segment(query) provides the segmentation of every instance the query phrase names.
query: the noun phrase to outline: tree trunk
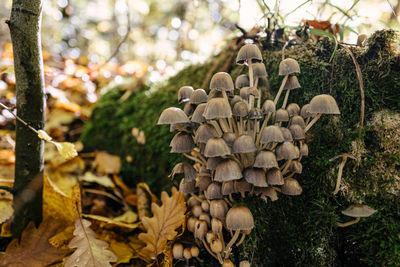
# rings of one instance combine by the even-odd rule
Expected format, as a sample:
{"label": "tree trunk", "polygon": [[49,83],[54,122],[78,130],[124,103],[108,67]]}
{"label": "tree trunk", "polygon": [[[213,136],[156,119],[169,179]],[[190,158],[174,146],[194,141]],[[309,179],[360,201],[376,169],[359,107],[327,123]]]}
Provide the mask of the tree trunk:
{"label": "tree trunk", "polygon": [[[11,16],[8,22],[13,46],[16,81],[17,115],[25,121],[31,126],[37,129],[43,129],[44,125],[44,115],[45,105],[43,89],[44,89],[44,80],[42,54],[41,49],[40,26],[41,18],[42,0],[13,0]],[[15,213],[12,228],[13,236],[20,237],[22,231],[29,222],[33,220],[36,224],[40,223],[42,215],[42,185],[44,161],[43,158],[43,151],[44,145],[42,140],[34,133],[17,120],[16,125],[16,147],[15,152],[16,156],[15,171],[14,196],[14,204]]]}

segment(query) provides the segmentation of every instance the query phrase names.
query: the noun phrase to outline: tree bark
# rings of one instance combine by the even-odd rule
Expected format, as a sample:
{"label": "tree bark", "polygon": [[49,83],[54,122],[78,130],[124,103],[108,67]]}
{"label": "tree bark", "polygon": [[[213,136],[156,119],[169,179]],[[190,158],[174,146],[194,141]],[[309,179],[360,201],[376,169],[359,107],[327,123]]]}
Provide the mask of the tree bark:
{"label": "tree bark", "polygon": [[[30,125],[36,129],[43,129],[44,125],[44,112],[45,108],[44,93],[44,79],[40,32],[42,0],[13,0],[10,20],[7,21],[10,30],[14,55],[14,65],[16,80],[17,115]],[[15,153],[16,157],[15,170],[14,197],[14,206],[15,212],[12,227],[12,232],[14,237],[20,237],[22,231],[29,222],[33,220],[36,224],[40,223],[42,216],[42,186],[44,162],[43,157],[44,143],[34,133],[17,120],[16,125],[16,144]]]}

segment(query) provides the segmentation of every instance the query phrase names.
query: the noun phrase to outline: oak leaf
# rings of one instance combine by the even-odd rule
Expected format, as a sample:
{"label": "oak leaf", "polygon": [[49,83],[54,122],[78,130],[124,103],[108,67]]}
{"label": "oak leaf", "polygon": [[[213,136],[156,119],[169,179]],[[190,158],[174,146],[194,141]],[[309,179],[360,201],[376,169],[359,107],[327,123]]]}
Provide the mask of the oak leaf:
{"label": "oak leaf", "polygon": [[9,267],[38,267],[47,266],[61,261],[67,252],[54,247],[49,243],[48,239],[58,231],[60,225],[53,220],[45,220],[40,225],[38,229],[36,229],[33,222],[30,222],[22,234],[20,244],[17,239],[12,240],[8,246],[5,253],[0,253],[0,266]]}
{"label": "oak leaf", "polygon": [[13,195],[9,192],[2,189],[0,189],[0,224],[4,222],[10,218],[13,215],[14,211],[12,205]]}
{"label": "oak leaf", "polygon": [[152,202],[151,209],[154,217],[143,217],[142,220],[143,225],[147,232],[139,234],[139,239],[147,245],[142,249],[142,253],[147,255],[153,260],[167,248],[167,241],[174,240],[179,233],[175,230],[184,224],[186,207],[184,196],[176,188],[172,188],[172,195],[170,198],[166,192],[161,192],[161,197],[162,205],[160,206]]}
{"label": "oak leaf", "polygon": [[97,239],[96,238],[96,233],[90,228],[91,222],[81,218],[77,218],[75,222],[74,238],[69,243],[69,248],[77,248],[73,254],[69,257],[64,266],[67,267],[78,267],[82,266],[89,267],[111,267],[110,262],[115,262],[117,258],[114,253],[108,250],[109,245],[107,242]]}

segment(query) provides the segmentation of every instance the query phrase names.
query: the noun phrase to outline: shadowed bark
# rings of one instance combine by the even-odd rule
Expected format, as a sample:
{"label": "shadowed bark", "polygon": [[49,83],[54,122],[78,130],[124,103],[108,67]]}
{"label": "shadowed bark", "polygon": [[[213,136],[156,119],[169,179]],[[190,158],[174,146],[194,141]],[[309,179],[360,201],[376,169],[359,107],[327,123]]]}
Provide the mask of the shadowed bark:
{"label": "shadowed bark", "polygon": [[[17,115],[25,121],[31,126],[37,129],[42,129],[44,125],[44,116],[45,104],[43,91],[44,85],[43,65],[41,48],[40,29],[42,0],[13,0],[11,15],[10,20],[7,22],[10,30],[14,55],[14,62],[16,79]],[[14,195],[14,204],[15,213],[12,228],[13,236],[20,237],[22,231],[29,221],[33,220],[36,224],[40,223],[42,215],[42,199],[43,141],[34,133],[21,123],[16,121],[16,147],[15,151],[16,157],[15,172]]]}

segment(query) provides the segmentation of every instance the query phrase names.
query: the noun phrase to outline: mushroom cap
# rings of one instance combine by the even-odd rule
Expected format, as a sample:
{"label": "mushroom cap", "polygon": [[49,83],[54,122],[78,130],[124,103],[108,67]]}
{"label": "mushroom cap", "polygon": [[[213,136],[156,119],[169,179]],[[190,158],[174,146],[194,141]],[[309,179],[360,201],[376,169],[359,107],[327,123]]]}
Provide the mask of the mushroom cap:
{"label": "mushroom cap", "polygon": [[249,78],[247,74],[244,74],[240,75],[236,78],[235,83],[235,87],[238,89],[240,89],[244,87],[248,87],[249,85]]}
{"label": "mushroom cap", "polygon": [[290,125],[288,129],[289,129],[291,133],[294,140],[303,140],[305,137],[304,129],[299,125],[297,124],[292,124],[294,125]]}
{"label": "mushroom cap", "polygon": [[180,88],[178,92],[178,101],[179,105],[181,103],[188,102],[193,91],[194,91],[193,87],[189,86],[184,86]]}
{"label": "mushroom cap", "polygon": [[266,144],[272,142],[283,142],[284,140],[284,138],[281,130],[279,126],[271,125],[269,126],[268,126],[263,129],[260,141],[261,144]]}
{"label": "mushroom cap", "polygon": [[196,190],[195,185],[195,181],[185,182],[184,179],[182,179],[179,186],[179,191],[183,193],[184,194],[194,193]]}
{"label": "mushroom cap", "polygon": [[291,142],[293,141],[293,137],[290,130],[289,129],[284,127],[280,127],[281,130],[284,138],[284,142]]}
{"label": "mushroom cap", "polygon": [[226,159],[217,165],[214,176],[214,181],[222,182],[240,179],[241,178],[243,177],[242,172],[240,167],[236,161],[231,159]]}
{"label": "mushroom cap", "polygon": [[187,116],[184,112],[184,111],[179,108],[173,107],[169,107],[162,112],[157,123],[158,125],[167,124],[185,123],[189,123],[190,122],[188,117]]}
{"label": "mushroom cap", "polygon": [[286,178],[282,187],[281,188],[281,192],[286,195],[299,195],[302,193],[302,189],[300,185],[296,179],[290,178]]}
{"label": "mushroom cap", "polygon": [[246,261],[242,261],[239,263],[239,267],[251,267],[251,265],[249,261],[245,260]]}
{"label": "mushroom cap", "polygon": [[254,143],[252,136],[248,135],[242,135],[238,137],[237,137],[233,144],[233,145],[232,149],[233,153],[248,153],[255,152],[257,149]]}
{"label": "mushroom cap", "polygon": [[198,105],[197,106],[192,115],[191,120],[192,122],[201,124],[201,123],[205,122],[205,119],[203,115],[205,109],[207,104],[206,103],[202,103]]}
{"label": "mushroom cap", "polygon": [[207,97],[207,101],[208,101],[213,98],[219,98],[217,97],[221,98],[223,97],[222,92],[221,90],[213,89],[211,89]]}
{"label": "mushroom cap", "polygon": [[232,109],[235,105],[235,104],[243,100],[239,95],[234,95],[230,102]]}
{"label": "mushroom cap", "polygon": [[290,125],[298,125],[302,128],[304,129],[306,126],[305,122],[303,118],[304,117],[302,117],[298,115],[295,115],[291,118]]}
{"label": "mushroom cap", "polygon": [[235,180],[234,182],[234,185],[235,193],[241,193],[243,196],[246,192],[250,192],[252,189],[252,185],[245,180],[243,179],[239,180]]}
{"label": "mushroom cap", "polygon": [[229,147],[232,147],[234,142],[236,138],[236,135],[234,133],[230,132],[225,132],[227,133],[224,133],[222,137],[225,141]]}
{"label": "mushroom cap", "polygon": [[227,195],[233,193],[234,193],[234,182],[232,181],[226,181],[228,182],[223,182],[222,184],[221,191],[223,195]]}
{"label": "mushroom cap", "polygon": [[210,90],[214,89],[219,90],[224,90],[228,92],[233,93],[234,89],[234,86],[233,81],[231,77],[228,73],[224,72],[219,72],[214,74],[210,82]]}
{"label": "mushroom cap", "polygon": [[284,90],[293,90],[299,88],[301,88],[301,86],[298,81],[297,77],[293,75],[289,76],[287,80],[283,89]]}
{"label": "mushroom cap", "polygon": [[295,159],[299,157],[299,153],[296,149],[294,145],[290,142],[284,142],[283,144],[279,145],[276,149],[275,153],[276,153],[277,160],[285,159],[286,160],[290,160]]}
{"label": "mushroom cap", "polygon": [[196,171],[192,165],[186,162],[182,162],[175,165],[170,176],[172,177],[172,180],[176,174],[184,174],[184,178],[185,182],[187,182],[194,181],[196,177],[197,172]]}
{"label": "mushroom cap", "polygon": [[270,84],[268,78],[266,77],[258,77],[258,82],[257,86],[259,89],[262,88],[268,89],[270,88]]}
{"label": "mushroom cap", "polygon": [[193,139],[191,135],[185,132],[178,132],[173,138],[170,143],[171,151],[171,153],[187,153],[191,152],[194,147],[194,143]]}
{"label": "mushroom cap", "polygon": [[232,117],[232,113],[231,108],[227,100],[223,98],[213,98],[208,101],[208,102],[203,114],[204,118],[208,120],[222,118],[230,118]]}
{"label": "mushroom cap", "polygon": [[243,117],[241,118],[248,116],[248,104],[244,101],[239,101],[234,105],[232,113],[233,113],[233,116],[239,117]]}
{"label": "mushroom cap", "polygon": [[199,176],[195,178],[197,179],[196,180],[195,185],[200,191],[202,191],[206,190],[208,186],[212,181],[210,176]]}
{"label": "mushroom cap", "polygon": [[215,137],[219,137],[219,136],[217,132],[213,126],[209,124],[203,124],[199,126],[196,132],[194,139],[196,143],[207,143],[207,141],[211,138]]}
{"label": "mushroom cap", "polygon": [[190,116],[194,111],[194,104],[193,106],[190,102],[186,102],[184,106],[183,110],[187,116]]}
{"label": "mushroom cap", "polygon": [[255,194],[257,195],[261,195],[261,198],[265,200],[266,200],[266,197],[269,197],[271,201],[275,201],[278,200],[278,195],[276,190],[272,187],[269,187],[265,188],[255,188]]}
{"label": "mushroom cap", "polygon": [[295,173],[300,174],[302,173],[302,164],[297,160],[293,160],[290,165],[289,168],[290,171]]}
{"label": "mushroom cap", "polygon": [[300,147],[299,152],[301,156],[308,156],[309,152],[308,145],[304,143],[302,143]]}
{"label": "mushroom cap", "polygon": [[219,157],[209,157],[207,160],[207,164],[206,168],[209,170],[215,170],[217,166],[223,159]]}
{"label": "mushroom cap", "polygon": [[228,206],[225,200],[211,200],[210,203],[210,215],[214,218],[221,220],[225,220],[225,216],[228,210]]}
{"label": "mushroom cap", "polygon": [[270,113],[268,112],[272,112],[272,113],[276,111],[276,108],[274,102],[271,100],[266,100],[263,104],[262,108],[262,112],[265,114]]}
{"label": "mushroom cap", "polygon": [[207,157],[220,157],[232,154],[231,150],[223,138],[217,137],[213,137],[208,140],[204,151],[204,155]]}
{"label": "mushroom cap", "polygon": [[248,93],[249,95],[253,95],[257,100],[260,96],[259,90],[255,87],[253,86],[254,87],[249,87],[248,89]]}
{"label": "mushroom cap", "polygon": [[279,168],[272,168],[268,170],[266,175],[267,179],[267,183],[270,185],[283,185],[284,183],[283,175],[282,174]]}
{"label": "mushroom cap", "polygon": [[268,187],[268,185],[266,181],[266,177],[265,172],[263,169],[255,168],[248,168],[244,170],[244,174],[243,175],[246,181],[251,184],[258,187]]}
{"label": "mushroom cap", "polygon": [[294,103],[290,103],[286,108],[287,112],[288,110],[289,116],[289,117],[296,116],[294,115],[299,115],[300,111],[300,108],[298,104]]}
{"label": "mushroom cap", "polygon": [[266,77],[267,75],[266,69],[264,64],[260,62],[258,63],[254,63],[253,67],[252,65],[253,72],[253,76],[256,77]]}
{"label": "mushroom cap", "polygon": [[278,122],[284,122],[289,121],[289,115],[287,110],[281,108],[277,110],[275,116],[275,121]]}
{"label": "mushroom cap", "polygon": [[378,211],[366,205],[360,204],[352,204],[346,209],[342,211],[341,211],[344,215],[352,217],[368,217],[376,213]]}
{"label": "mushroom cap", "polygon": [[245,44],[245,45],[241,47],[237,55],[236,62],[236,63],[241,65],[246,63],[251,60],[252,63],[261,62],[262,60],[262,55],[260,49],[254,44]]}
{"label": "mushroom cap", "polygon": [[240,90],[239,94],[242,99],[247,100],[248,100],[250,94],[249,93],[249,88],[251,87],[242,87]]}
{"label": "mushroom cap", "polygon": [[279,69],[279,75],[287,75],[295,73],[300,73],[300,69],[299,65],[297,61],[291,58],[286,58],[280,62]]}
{"label": "mushroom cap", "polygon": [[277,168],[278,166],[278,165],[275,154],[273,152],[269,151],[262,151],[258,153],[255,160],[254,167],[259,168]]}
{"label": "mushroom cap", "polygon": [[306,104],[304,105],[303,105],[300,112],[300,116],[304,118],[302,119],[310,118],[308,117],[313,117],[313,114],[309,112],[310,106],[310,104]]}
{"label": "mushroom cap", "polygon": [[205,190],[205,197],[209,200],[220,199],[224,198],[223,197],[221,190],[221,184],[219,183],[214,182],[208,185],[206,192]]}
{"label": "mushroom cap", "polygon": [[196,104],[205,103],[207,102],[207,94],[204,89],[199,88],[199,89],[194,90],[192,94],[191,93],[190,98],[189,102],[192,104]]}
{"label": "mushroom cap", "polygon": [[313,98],[310,102],[309,112],[312,113],[333,114],[340,114],[340,111],[334,98],[330,95],[325,94],[321,94],[314,97]]}
{"label": "mushroom cap", "polygon": [[256,107],[252,108],[249,112],[249,119],[262,119],[263,117],[262,110],[259,108]]}
{"label": "mushroom cap", "polygon": [[236,231],[239,230],[251,230],[254,226],[254,219],[252,214],[250,210],[246,207],[237,205],[230,208],[226,215],[226,225],[227,229]]}

